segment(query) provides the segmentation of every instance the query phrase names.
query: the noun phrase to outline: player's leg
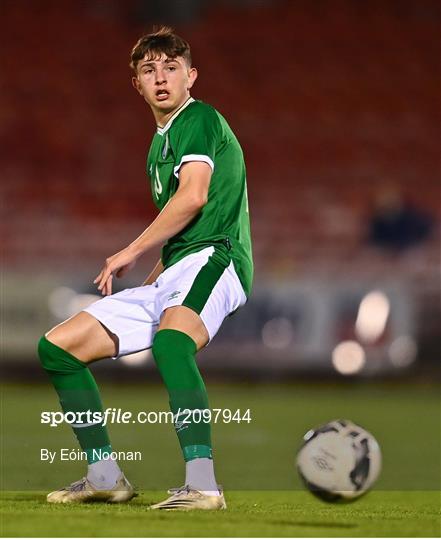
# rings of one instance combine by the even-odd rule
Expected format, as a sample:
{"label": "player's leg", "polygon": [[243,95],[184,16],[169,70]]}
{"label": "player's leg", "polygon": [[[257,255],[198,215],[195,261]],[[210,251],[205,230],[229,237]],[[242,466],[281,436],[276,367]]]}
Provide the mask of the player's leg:
{"label": "player's leg", "polygon": [[[164,312],[154,344],[153,353],[159,369],[169,392],[171,408],[174,414],[185,409],[194,410],[203,410],[209,408],[208,398],[206,388],[196,362],[196,353],[208,343],[209,337],[207,330],[199,315],[186,306],[175,306],[168,309]],[[210,495],[218,495],[218,489],[213,466],[210,422],[191,422],[191,417],[189,423],[181,429],[179,422],[185,416],[185,412],[181,419],[177,418],[177,433],[186,464],[185,485],[189,485]],[[169,350],[173,350],[173,355],[167,354]]]}
{"label": "player's leg", "polygon": [[196,362],[196,353],[209,342],[209,336],[206,327],[197,313],[185,306],[176,306],[167,309],[164,313],[157,333],[154,338],[152,352],[157,365],[169,394],[169,404],[175,417],[175,427],[186,465],[185,482],[186,487],[182,492],[175,494],[164,502],[153,507],[158,509],[180,507],[186,504],[190,507],[200,507],[204,505],[209,509],[224,508],[225,504],[223,494],[219,492],[213,467],[210,421],[204,421],[200,412],[209,408],[207,392]]}
{"label": "player's leg", "polygon": [[[207,259],[203,260],[203,251],[200,256],[203,263],[200,267],[199,262],[195,260],[196,272],[193,266],[188,271],[193,273],[189,284],[185,272],[177,276],[177,287],[171,287],[172,291],[179,289],[170,296],[171,301],[176,303],[175,294],[182,294],[181,305],[165,306],[159,329],[154,338],[152,352],[169,394],[171,408],[176,417],[175,426],[186,464],[186,485],[193,489],[181,490],[165,501],[152,507],[160,509],[213,509],[226,507],[223,494],[219,492],[214,473],[212,454],[210,422],[203,421],[210,418],[193,412],[209,409],[206,389],[196,363],[196,352],[206,345],[216,334],[225,317],[231,313],[246,301],[242,287],[229,260],[212,250]],[[182,424],[186,418],[190,423]],[[190,409],[190,415],[184,412]]]}
{"label": "player's leg", "polygon": [[99,391],[94,378],[87,365],[90,361],[115,355],[117,350],[117,338],[102,326],[94,317],[87,313],[81,312],[75,316],[57,326],[40,339],[38,348],[40,359],[43,367],[48,374],[58,395],[64,413],[74,413],[77,419],[72,426],[81,448],[87,454],[88,468],[87,477],[78,483],[48,495],[48,502],[69,502],[73,500],[87,500],[91,498],[120,501],[127,500],[133,496],[133,490],[124,477],[117,463],[112,459],[103,459],[103,455],[107,456],[112,450],[107,429],[97,415],[104,414]]}
{"label": "player's leg", "polygon": [[84,363],[88,363],[95,360],[115,356],[118,348],[118,338],[108,330],[94,317],[86,312],[82,311],[69,319],[51,329],[45,336],[50,342],[68,352]]}

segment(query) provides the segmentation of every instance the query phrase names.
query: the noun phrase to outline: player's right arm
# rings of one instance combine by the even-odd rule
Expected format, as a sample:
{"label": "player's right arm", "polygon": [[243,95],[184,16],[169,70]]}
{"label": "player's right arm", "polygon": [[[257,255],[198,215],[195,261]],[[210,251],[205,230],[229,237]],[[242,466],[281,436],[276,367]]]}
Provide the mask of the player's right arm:
{"label": "player's right arm", "polygon": [[150,285],[155,282],[164,269],[161,259],[160,258],[154,268],[145,280],[142,285],[144,286],[146,285]]}
{"label": "player's right arm", "polygon": [[113,275],[120,278],[133,268],[138,257],[150,249],[163,243],[175,235],[191,222],[202,209],[207,201],[212,169],[206,162],[193,161],[184,163],[179,172],[179,185],[177,190],[147,229],[127,247],[107,259],[102,269],[94,281],[103,295],[111,295]]}

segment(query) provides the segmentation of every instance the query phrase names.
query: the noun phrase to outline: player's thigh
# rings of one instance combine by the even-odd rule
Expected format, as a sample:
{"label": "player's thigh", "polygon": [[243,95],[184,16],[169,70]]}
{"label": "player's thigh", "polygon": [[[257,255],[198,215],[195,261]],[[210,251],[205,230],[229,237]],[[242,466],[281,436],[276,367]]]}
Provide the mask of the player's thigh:
{"label": "player's thigh", "polygon": [[65,350],[83,362],[88,362],[99,359],[114,356],[117,350],[117,338],[106,329],[105,329],[101,323],[88,313],[83,311],[58,325],[46,334],[46,338],[52,343]]}
{"label": "player's thigh", "polygon": [[180,331],[186,334],[193,339],[197,346],[197,350],[199,350],[207,344],[209,340],[209,335],[205,326],[201,318],[195,311],[188,307],[184,306],[174,306],[166,309],[162,316],[158,330],[171,329]]}
{"label": "player's thigh", "polygon": [[[232,262],[225,268],[224,261],[218,259],[214,250],[214,256],[212,260],[213,250],[208,255],[208,260],[202,261],[203,265],[192,264],[188,269],[187,273],[181,272],[177,277],[176,287],[169,285],[171,294],[163,307],[163,313],[158,330],[171,329],[182,331],[191,337],[195,342],[198,350],[204,347],[214,338],[226,317],[230,315],[246,302],[246,296]],[[175,287],[180,289],[175,291]]]}

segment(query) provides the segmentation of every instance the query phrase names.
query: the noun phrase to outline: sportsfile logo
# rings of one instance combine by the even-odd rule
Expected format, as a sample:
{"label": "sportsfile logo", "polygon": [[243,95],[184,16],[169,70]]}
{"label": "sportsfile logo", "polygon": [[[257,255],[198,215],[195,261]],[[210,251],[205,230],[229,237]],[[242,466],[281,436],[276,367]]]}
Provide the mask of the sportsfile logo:
{"label": "sportsfile logo", "polygon": [[171,411],[139,411],[135,413],[131,411],[124,411],[120,408],[108,408],[103,412],[90,410],[78,412],[45,411],[41,412],[41,424],[45,424],[55,428],[65,422],[75,428],[89,427],[93,425],[122,424],[138,423],[143,424],[174,424],[177,431],[184,429],[191,423],[251,423],[251,410],[212,408],[214,409],[179,409],[175,414]]}

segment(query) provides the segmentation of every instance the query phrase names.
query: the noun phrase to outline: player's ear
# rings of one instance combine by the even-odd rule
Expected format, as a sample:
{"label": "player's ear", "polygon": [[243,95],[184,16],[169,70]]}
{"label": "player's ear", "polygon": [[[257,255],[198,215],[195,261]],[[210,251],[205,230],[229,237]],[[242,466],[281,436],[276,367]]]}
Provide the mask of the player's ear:
{"label": "player's ear", "polygon": [[188,85],[188,89],[190,89],[193,85],[197,78],[198,74],[197,69],[193,67],[191,67],[188,72],[189,81]]}
{"label": "player's ear", "polygon": [[142,94],[141,87],[138,78],[135,76],[133,76],[132,79],[132,86],[137,90],[139,94]]}

